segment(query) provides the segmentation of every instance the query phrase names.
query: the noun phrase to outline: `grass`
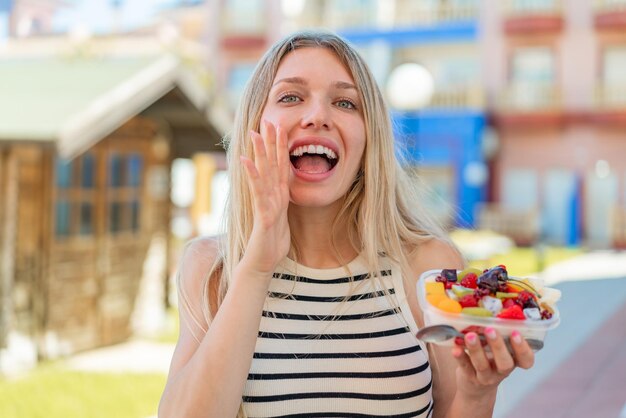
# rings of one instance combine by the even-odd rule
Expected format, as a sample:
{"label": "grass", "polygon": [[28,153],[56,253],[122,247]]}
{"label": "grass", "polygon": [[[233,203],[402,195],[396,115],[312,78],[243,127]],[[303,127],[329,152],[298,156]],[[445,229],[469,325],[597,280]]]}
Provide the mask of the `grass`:
{"label": "grass", "polygon": [[159,374],[138,374],[88,373],[63,369],[60,365],[54,363],[41,365],[25,376],[11,380],[0,380],[0,417],[7,418],[125,418],[144,418],[156,415],[158,404],[167,376]]}
{"label": "grass", "polygon": [[[0,418],[144,418],[156,416],[158,403],[166,381],[165,374],[107,373],[84,372],[65,369],[62,360],[40,364],[33,370],[18,378],[4,379],[0,375]],[[154,337],[153,341],[161,343],[176,343],[178,336],[178,310],[173,306],[168,312],[166,328],[162,333]]]}
{"label": "grass", "polygon": [[536,248],[522,247],[515,247],[504,254],[499,254],[484,260],[475,260],[470,262],[470,266],[482,269],[488,268],[500,264],[505,264],[510,275],[523,277],[535,274],[543,270],[547,267],[558,262],[583,254],[583,250],[576,248],[552,247],[547,247],[540,253]]}
{"label": "grass", "polygon": [[[17,378],[5,379],[0,375],[0,418],[144,418],[156,416],[158,403],[166,381],[165,374],[109,373],[84,372],[66,369],[62,361],[43,362],[33,370]],[[178,336],[178,310],[173,307],[168,312],[167,326],[162,333],[154,337],[153,341],[161,343],[176,343]]]}

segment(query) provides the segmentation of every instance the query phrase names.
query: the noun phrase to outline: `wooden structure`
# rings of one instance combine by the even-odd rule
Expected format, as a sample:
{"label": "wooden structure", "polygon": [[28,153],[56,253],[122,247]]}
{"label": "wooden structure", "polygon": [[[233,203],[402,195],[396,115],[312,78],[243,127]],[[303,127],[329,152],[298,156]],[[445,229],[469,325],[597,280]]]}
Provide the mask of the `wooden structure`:
{"label": "wooden structure", "polygon": [[626,207],[615,207],[612,212],[610,219],[610,229],[612,232],[613,247],[617,249],[626,249]]}
{"label": "wooden structure", "polygon": [[521,210],[515,211],[510,209],[504,208],[497,204],[486,204],[479,208],[477,219],[478,228],[492,231],[506,236],[512,239],[516,245],[523,246],[531,246],[537,243],[540,237],[540,218],[537,210]]}
{"label": "wooden structure", "polygon": [[[46,58],[0,62],[0,114],[0,227],[0,356],[10,356],[23,348],[12,348],[13,337],[29,341],[37,358],[48,358],[122,341],[132,333],[131,319],[139,296],[142,278],[146,279],[146,263],[148,251],[155,240],[169,241],[170,200],[169,179],[171,161],[178,157],[192,157],[196,152],[220,150],[220,136],[207,119],[207,95],[187,74],[181,63],[170,55],[157,57],[80,59]],[[158,280],[164,287],[167,280],[167,255],[166,251],[154,258],[161,263]]]}

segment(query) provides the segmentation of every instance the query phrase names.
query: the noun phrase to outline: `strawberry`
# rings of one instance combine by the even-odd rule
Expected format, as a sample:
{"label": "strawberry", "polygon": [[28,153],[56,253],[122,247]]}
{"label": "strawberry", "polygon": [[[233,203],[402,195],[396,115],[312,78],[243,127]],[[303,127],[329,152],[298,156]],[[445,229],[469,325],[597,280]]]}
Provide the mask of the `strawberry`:
{"label": "strawberry", "polygon": [[515,300],[514,298],[505,298],[503,302],[503,308],[505,309],[513,306],[518,304]]}
{"label": "strawberry", "polygon": [[469,294],[462,297],[458,300],[459,304],[464,308],[469,307],[478,307],[478,301],[474,296],[473,294]]}
{"label": "strawberry", "polygon": [[516,304],[508,308],[502,309],[502,310],[497,316],[498,318],[507,319],[511,319],[524,320],[526,319],[521,307]]}
{"label": "strawberry", "polygon": [[477,282],[478,276],[474,273],[467,273],[461,281],[461,286],[468,288],[476,289],[477,287]]}

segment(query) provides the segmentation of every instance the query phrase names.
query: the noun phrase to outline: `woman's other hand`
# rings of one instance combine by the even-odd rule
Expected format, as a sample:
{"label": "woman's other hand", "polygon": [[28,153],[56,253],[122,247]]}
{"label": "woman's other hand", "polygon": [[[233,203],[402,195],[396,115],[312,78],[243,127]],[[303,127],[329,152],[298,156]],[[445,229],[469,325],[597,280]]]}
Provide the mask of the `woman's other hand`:
{"label": "woman's other hand", "polygon": [[528,369],[534,364],[534,353],[525,340],[517,331],[513,332],[510,338],[511,353],[508,349],[504,339],[494,328],[487,327],[484,332],[490,353],[483,346],[479,337],[476,333],[470,332],[465,335],[465,348],[457,346],[452,349],[452,354],[457,360],[459,364],[457,371],[457,392],[470,398],[483,396],[490,389],[495,390],[500,383],[517,367]]}
{"label": "woman's other hand", "polygon": [[254,152],[254,161],[247,157],[240,157],[242,163],[248,176],[248,183],[252,192],[254,220],[252,233],[242,261],[250,268],[257,273],[271,276],[276,266],[288,253],[290,246],[290,233],[287,215],[289,200],[289,178],[291,170],[286,132],[270,123],[263,121],[261,133],[250,131]]}

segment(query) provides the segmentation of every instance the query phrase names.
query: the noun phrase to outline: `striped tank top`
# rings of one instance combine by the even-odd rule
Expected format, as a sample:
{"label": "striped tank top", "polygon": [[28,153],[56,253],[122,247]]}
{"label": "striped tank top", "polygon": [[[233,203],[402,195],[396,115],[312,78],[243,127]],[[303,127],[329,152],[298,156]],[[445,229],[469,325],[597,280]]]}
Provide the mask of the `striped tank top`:
{"label": "striped tank top", "polygon": [[431,418],[433,409],[431,372],[426,349],[415,337],[417,329],[404,293],[400,270],[382,257],[382,282],[388,293],[381,288],[381,280],[369,278],[363,258],[359,256],[348,265],[352,280],[344,268],[316,269],[306,267],[287,259],[280,265],[271,282],[265,303],[252,363],[243,394],[243,405],[246,415],[251,418],[284,417],[405,417]]}

